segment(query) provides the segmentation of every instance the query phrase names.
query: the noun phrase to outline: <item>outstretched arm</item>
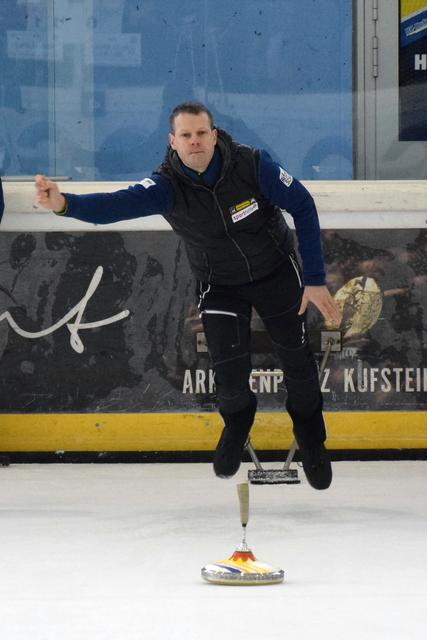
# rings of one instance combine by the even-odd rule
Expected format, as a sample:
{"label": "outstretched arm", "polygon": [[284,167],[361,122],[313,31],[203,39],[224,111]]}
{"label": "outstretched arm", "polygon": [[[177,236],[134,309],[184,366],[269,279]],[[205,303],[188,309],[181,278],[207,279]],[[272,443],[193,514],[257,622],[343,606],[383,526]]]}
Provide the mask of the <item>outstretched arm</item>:
{"label": "outstretched arm", "polygon": [[56,183],[41,174],[35,177],[36,197],[40,205],[52,210],[58,214],[97,224],[106,224],[156,214],[164,214],[171,210],[174,199],[172,187],[167,178],[154,173],[150,178],[146,178],[140,182],[127,188],[113,192],[78,195],[70,193],[61,193]]}

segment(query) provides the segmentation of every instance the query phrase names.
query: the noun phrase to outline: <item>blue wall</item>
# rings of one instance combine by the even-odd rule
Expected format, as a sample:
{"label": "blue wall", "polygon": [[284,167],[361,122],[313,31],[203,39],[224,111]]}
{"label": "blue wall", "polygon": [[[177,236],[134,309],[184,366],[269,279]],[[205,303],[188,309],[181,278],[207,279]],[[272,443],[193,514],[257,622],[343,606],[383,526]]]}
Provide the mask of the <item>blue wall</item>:
{"label": "blue wall", "polygon": [[194,98],[208,102],[218,125],[229,130],[238,141],[266,148],[294,174],[302,179],[348,179],[352,177],[352,0],[171,0],[162,3],[155,0],[45,0],[26,2],[0,2],[0,174],[30,174],[41,172],[87,180],[139,179],[161,161],[165,147],[168,112],[179,101]]}

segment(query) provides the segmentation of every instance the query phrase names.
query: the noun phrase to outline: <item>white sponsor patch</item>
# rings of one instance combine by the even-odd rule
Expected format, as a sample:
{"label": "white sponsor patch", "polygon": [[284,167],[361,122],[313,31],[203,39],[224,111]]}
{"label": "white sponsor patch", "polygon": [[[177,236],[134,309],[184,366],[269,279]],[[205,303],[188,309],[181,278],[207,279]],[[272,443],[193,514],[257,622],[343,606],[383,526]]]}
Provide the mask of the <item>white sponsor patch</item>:
{"label": "white sponsor patch", "polygon": [[282,182],[289,188],[293,181],[293,177],[289,174],[281,167],[279,167],[280,169],[280,175],[279,177]]}
{"label": "white sponsor patch", "polygon": [[155,186],[156,184],[152,179],[146,178],[139,183],[145,186],[143,187],[147,189],[152,186]]}
{"label": "white sponsor patch", "polygon": [[252,197],[250,200],[240,203],[230,208],[231,216],[234,223],[235,223],[244,218],[245,218],[254,212],[259,209],[257,201]]}

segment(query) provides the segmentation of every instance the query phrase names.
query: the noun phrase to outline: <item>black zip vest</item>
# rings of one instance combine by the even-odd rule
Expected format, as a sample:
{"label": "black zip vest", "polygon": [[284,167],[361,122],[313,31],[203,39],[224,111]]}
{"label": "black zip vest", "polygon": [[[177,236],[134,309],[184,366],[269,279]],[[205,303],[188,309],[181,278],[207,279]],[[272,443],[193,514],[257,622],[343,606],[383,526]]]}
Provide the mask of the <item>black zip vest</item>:
{"label": "black zip vest", "polygon": [[224,285],[238,285],[257,280],[269,274],[282,264],[293,248],[292,236],[279,208],[269,205],[258,188],[258,152],[250,147],[234,143],[226,132],[219,130],[217,145],[222,157],[222,170],[220,178],[213,189],[194,182],[184,172],[177,154],[169,146],[165,160],[157,172],[167,176],[173,185],[175,199],[173,210],[163,215],[178,235],[184,240],[190,265],[196,278],[203,282]]}

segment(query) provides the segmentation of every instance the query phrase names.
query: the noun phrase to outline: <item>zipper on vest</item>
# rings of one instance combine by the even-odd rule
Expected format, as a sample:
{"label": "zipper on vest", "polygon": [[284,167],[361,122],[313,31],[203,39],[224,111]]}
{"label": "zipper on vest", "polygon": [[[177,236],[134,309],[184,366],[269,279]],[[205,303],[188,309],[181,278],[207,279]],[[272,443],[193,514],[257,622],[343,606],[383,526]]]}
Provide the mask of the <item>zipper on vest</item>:
{"label": "zipper on vest", "polygon": [[[237,249],[240,254],[243,258],[245,262],[249,277],[251,282],[253,281],[253,277],[249,261],[247,257],[235,239],[230,235],[224,215],[218,199],[216,195],[215,190],[212,191],[218,209],[220,213],[223,223],[226,235],[230,239]],[[218,185],[220,181],[218,181],[216,186]]]}
{"label": "zipper on vest", "polygon": [[[193,183],[192,186],[207,191],[213,195],[216,205],[221,217],[224,227],[226,235],[229,238],[245,261],[246,266],[249,278],[252,283],[254,279],[252,274],[251,267],[249,261],[247,257],[235,239],[230,235],[224,215],[218,199],[216,195],[215,191],[218,186],[223,180],[225,176],[221,176],[215,185],[214,189],[210,189],[203,184]],[[211,270],[211,276],[212,274],[212,268]]]}

